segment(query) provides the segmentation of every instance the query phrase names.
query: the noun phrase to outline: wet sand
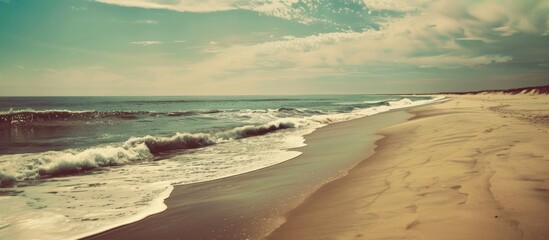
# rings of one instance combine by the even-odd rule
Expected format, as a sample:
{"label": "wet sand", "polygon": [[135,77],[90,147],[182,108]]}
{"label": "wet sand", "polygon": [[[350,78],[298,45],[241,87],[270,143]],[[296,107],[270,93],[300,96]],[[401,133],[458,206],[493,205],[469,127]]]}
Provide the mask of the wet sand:
{"label": "wet sand", "polygon": [[296,207],[315,190],[327,182],[340,177],[359,162],[371,155],[374,144],[381,136],[374,134],[378,129],[404,121],[412,116],[404,111],[393,111],[359,119],[330,125],[320,129],[305,137],[307,146],[298,149],[303,155],[271,167],[240,175],[208,182],[177,186],[165,202],[168,207],[166,211],[148,217],[140,221],[110,230],[87,239],[258,239],[263,238],[283,223],[288,212]]}
{"label": "wet sand", "polygon": [[270,235],[269,239],[481,239],[549,239],[549,96],[522,94],[516,95],[486,94],[477,95],[450,96],[452,100],[444,103],[414,108],[408,111],[416,116],[406,122],[382,129],[379,133],[386,137],[377,142],[376,153],[353,168],[348,175],[324,185],[288,215],[285,223]]}

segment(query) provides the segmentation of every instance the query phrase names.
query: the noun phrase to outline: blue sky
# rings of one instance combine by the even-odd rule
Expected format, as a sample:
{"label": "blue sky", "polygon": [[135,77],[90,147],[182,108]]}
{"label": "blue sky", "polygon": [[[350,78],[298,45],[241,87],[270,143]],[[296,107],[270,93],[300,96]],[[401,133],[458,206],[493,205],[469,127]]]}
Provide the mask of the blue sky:
{"label": "blue sky", "polygon": [[516,87],[549,84],[549,1],[472,0],[355,0],[349,1],[293,0],[265,1],[217,0],[0,0],[0,95],[192,95],[358,93],[389,93],[451,91]]}

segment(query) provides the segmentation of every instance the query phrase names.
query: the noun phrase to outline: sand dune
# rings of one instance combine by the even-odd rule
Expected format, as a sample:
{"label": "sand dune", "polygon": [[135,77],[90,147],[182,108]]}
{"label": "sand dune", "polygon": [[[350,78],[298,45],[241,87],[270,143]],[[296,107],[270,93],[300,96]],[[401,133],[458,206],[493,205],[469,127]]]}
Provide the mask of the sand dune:
{"label": "sand dune", "polygon": [[417,116],[406,122],[382,129],[379,133],[387,136],[377,142],[376,153],[352,169],[348,175],[325,185],[302,204],[288,215],[286,223],[270,235],[270,239],[460,239],[549,239],[549,95],[522,95],[485,94],[480,95],[450,95],[451,100],[444,103],[415,108],[409,111]]}

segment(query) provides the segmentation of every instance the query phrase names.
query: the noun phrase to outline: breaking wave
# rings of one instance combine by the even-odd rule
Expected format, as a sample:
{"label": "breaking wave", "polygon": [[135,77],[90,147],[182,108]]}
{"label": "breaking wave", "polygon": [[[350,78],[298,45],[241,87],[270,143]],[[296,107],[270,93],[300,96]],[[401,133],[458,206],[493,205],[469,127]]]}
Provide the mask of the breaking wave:
{"label": "breaking wave", "polygon": [[296,123],[289,121],[278,121],[258,126],[251,126],[253,125],[239,127],[229,130],[206,133],[178,133],[170,137],[148,136],[136,138],[132,138],[124,143],[125,148],[130,148],[143,143],[148,149],[150,153],[154,155],[164,153],[169,151],[199,148],[227,141],[263,135],[272,132],[283,129],[294,128]]}
{"label": "breaking wave", "polygon": [[389,101],[383,102],[387,105],[391,107],[402,107],[409,106],[413,105],[414,101],[413,101],[408,98],[404,98],[396,101]]}
{"label": "breaking wave", "polygon": [[19,181],[79,174],[103,167],[122,165],[134,162],[154,160],[155,156],[172,151],[179,150],[194,149],[225,142],[239,139],[263,135],[279,130],[297,127],[299,123],[291,120],[281,120],[257,126],[244,126],[222,131],[206,133],[179,133],[168,137],[156,136],[134,137],[121,144],[103,146],[81,150],[52,151],[36,154],[23,154],[0,156],[0,187],[12,186]]}
{"label": "breaking wave", "polygon": [[394,101],[398,99],[388,99],[386,100],[382,100],[366,101],[365,101],[361,103],[370,104],[385,104],[389,102],[390,101]]}

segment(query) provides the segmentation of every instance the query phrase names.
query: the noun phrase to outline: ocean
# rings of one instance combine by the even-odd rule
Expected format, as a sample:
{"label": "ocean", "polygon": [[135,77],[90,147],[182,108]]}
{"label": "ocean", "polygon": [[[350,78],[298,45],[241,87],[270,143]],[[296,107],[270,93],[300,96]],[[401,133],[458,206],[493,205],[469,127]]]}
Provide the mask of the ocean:
{"label": "ocean", "polygon": [[227,96],[181,97],[0,97],[0,238],[74,239],[135,221],[165,209],[163,201],[170,193],[174,185],[187,184],[223,178],[271,166],[299,156],[300,152],[292,149],[305,145],[303,136],[325,125],[372,115],[394,109],[424,104],[440,100],[435,98],[388,95],[310,95],[306,96]]}

